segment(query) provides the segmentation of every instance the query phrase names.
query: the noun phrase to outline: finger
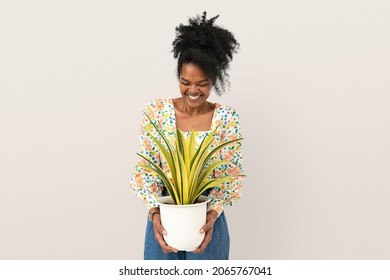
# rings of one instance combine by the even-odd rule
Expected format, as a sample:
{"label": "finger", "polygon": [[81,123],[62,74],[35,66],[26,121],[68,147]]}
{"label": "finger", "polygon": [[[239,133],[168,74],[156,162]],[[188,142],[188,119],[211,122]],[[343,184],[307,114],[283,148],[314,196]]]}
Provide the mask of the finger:
{"label": "finger", "polygon": [[[165,232],[164,227],[160,224],[159,226],[157,222],[156,221],[156,225],[154,228],[154,237],[155,237],[157,242],[160,246],[164,253],[175,252],[176,254],[178,250],[175,248],[168,246],[169,245],[165,242],[164,237],[161,232]],[[158,229],[159,227],[160,231]]]}
{"label": "finger", "polygon": [[205,250],[209,242],[209,241],[205,242],[202,242],[202,243],[198,248],[193,251],[193,253],[197,253],[202,254]]}
{"label": "finger", "polygon": [[156,230],[154,231],[156,240],[160,246],[164,253],[174,252],[177,253],[178,251],[177,249],[172,247],[168,246],[164,239],[162,234],[161,234]]}
{"label": "finger", "polygon": [[164,227],[160,224],[158,225],[157,223],[156,227],[155,227],[159,234],[163,235],[167,235],[167,233]]}
{"label": "finger", "polygon": [[165,243],[165,241],[160,244],[159,242],[159,244],[164,253],[167,253],[172,252],[177,253],[178,251],[177,249],[170,246]]}
{"label": "finger", "polygon": [[206,232],[206,233],[203,241],[197,249],[192,252],[194,253],[198,253],[202,254],[208,245],[211,240],[212,234],[212,229]]}
{"label": "finger", "polygon": [[203,233],[208,231],[213,227],[215,220],[210,220],[200,229],[200,233]]}
{"label": "finger", "polygon": [[177,253],[178,251],[178,250],[174,248],[167,245],[163,245],[165,246],[161,246],[162,249],[164,253],[171,253],[169,252]]}
{"label": "finger", "polygon": [[154,233],[156,241],[157,241],[164,253],[174,252],[176,253],[179,251],[175,248],[171,247],[167,245],[163,237],[163,235],[166,235],[167,233],[165,229],[162,225],[161,223],[161,219],[159,214],[155,214],[154,216],[153,214],[153,219]]}
{"label": "finger", "polygon": [[191,252],[197,254],[203,254],[204,251],[203,248],[199,247],[195,250]]}
{"label": "finger", "polygon": [[155,214],[153,218],[154,218],[153,221],[154,228],[161,234],[164,235],[168,234],[167,233],[164,227],[162,226],[160,216],[159,214]]}
{"label": "finger", "polygon": [[206,224],[200,229],[200,233],[202,233],[206,232],[211,228],[212,228],[214,224],[218,217],[218,215],[217,211],[213,210],[211,210],[207,212],[206,219]]}

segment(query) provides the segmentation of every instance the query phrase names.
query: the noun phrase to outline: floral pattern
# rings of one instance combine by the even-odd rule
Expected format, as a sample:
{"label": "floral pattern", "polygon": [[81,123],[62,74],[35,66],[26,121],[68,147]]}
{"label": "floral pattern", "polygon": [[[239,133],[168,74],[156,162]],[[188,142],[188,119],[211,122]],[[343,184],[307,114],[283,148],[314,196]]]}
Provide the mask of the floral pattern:
{"label": "floral pattern", "polygon": [[[195,131],[197,147],[206,136],[219,125],[212,143],[211,148],[220,142],[241,137],[239,119],[239,115],[235,109],[229,106],[224,106],[216,103],[210,131]],[[139,167],[139,165],[148,164],[141,156],[134,169],[131,177],[130,186],[131,190],[139,197],[144,200],[148,208],[157,207],[157,199],[162,196],[163,185],[162,181],[156,176]],[[175,111],[172,99],[166,98],[159,98],[151,101],[146,107],[144,112],[149,115],[160,128],[173,145],[176,140],[176,126]],[[226,182],[211,189],[209,196],[211,200],[209,210],[212,209],[217,211],[220,216],[225,206],[230,206],[240,199],[243,177],[234,177]],[[170,177],[169,169],[157,146],[145,131],[151,131],[152,135],[158,139],[161,139],[146,116],[142,116],[139,135],[140,149],[139,153],[151,159],[157,164],[159,164],[168,175]],[[230,144],[221,149],[217,154],[218,159],[228,160],[234,164],[222,165],[214,170],[213,174],[209,177],[220,177],[226,175],[243,174],[242,162],[241,141]],[[184,136],[188,139],[190,132],[184,132]]]}

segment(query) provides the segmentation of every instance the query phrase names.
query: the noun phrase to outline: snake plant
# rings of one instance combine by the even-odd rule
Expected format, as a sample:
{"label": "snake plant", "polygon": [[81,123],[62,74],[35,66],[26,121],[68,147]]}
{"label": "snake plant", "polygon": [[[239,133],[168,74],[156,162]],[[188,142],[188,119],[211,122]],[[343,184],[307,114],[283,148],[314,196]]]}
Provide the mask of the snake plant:
{"label": "snake plant", "polygon": [[208,135],[204,137],[198,148],[195,148],[195,131],[191,131],[187,141],[179,129],[176,130],[176,142],[173,146],[157,125],[153,122],[149,116],[145,113],[146,116],[161,137],[162,141],[160,141],[150,133],[152,131],[147,131],[148,134],[158,147],[167,164],[171,174],[172,179],[166,174],[160,166],[145,156],[139,153],[136,153],[147,161],[150,165],[140,165],[140,167],[156,175],[161,179],[169,194],[175,204],[191,204],[195,203],[198,197],[206,190],[212,188],[221,184],[233,177],[240,176],[245,176],[240,174],[225,176],[217,178],[208,178],[214,169],[224,164],[233,164],[229,161],[225,160],[213,160],[213,156],[217,151],[226,146],[244,138],[237,138],[220,143],[212,149],[210,147],[218,126]]}

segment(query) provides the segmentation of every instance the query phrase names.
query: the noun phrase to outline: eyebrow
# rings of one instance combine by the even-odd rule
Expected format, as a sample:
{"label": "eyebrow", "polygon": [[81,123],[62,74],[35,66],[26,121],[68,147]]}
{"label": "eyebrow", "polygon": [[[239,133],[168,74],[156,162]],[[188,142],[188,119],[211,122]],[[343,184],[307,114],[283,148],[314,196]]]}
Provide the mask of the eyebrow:
{"label": "eyebrow", "polygon": [[[199,83],[206,81],[209,81],[209,79],[205,79],[198,82]],[[191,82],[187,80],[181,77],[181,79],[187,82]]]}

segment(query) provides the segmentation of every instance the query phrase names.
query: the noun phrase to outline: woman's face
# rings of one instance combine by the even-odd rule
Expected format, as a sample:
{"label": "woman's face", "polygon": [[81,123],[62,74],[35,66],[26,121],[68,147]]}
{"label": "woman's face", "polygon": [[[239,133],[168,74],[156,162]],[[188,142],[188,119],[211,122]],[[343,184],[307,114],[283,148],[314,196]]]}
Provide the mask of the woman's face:
{"label": "woman's face", "polygon": [[209,96],[211,91],[212,86],[211,81],[203,71],[195,64],[191,63],[187,63],[182,65],[180,76],[180,91],[182,96],[188,105],[192,108],[198,108],[204,104]]}

